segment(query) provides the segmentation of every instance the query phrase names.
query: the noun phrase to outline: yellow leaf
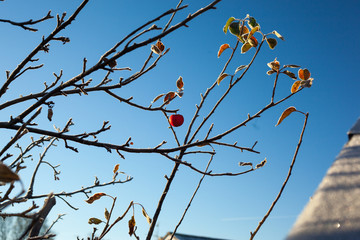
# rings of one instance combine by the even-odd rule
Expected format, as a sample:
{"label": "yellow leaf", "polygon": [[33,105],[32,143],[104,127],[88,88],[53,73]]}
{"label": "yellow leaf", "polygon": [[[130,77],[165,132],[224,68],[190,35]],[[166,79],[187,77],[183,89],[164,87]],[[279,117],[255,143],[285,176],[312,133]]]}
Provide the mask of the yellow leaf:
{"label": "yellow leaf", "polygon": [[135,216],[132,216],[128,223],[129,229],[129,234],[131,237],[134,233],[134,229],[136,224],[134,217]]}
{"label": "yellow leaf", "polygon": [[89,224],[93,224],[97,225],[101,223],[103,221],[97,218],[90,218],[88,221]]}
{"label": "yellow leaf", "polygon": [[88,198],[90,199],[84,200],[88,203],[91,204],[95,201],[101,198],[101,197],[107,195],[104,193],[97,193],[92,196]]}
{"label": "yellow leaf", "polygon": [[248,39],[252,37],[255,32],[259,31],[260,27],[258,26],[257,26],[253,28],[250,32],[247,38],[248,38]]}
{"label": "yellow leaf", "polygon": [[292,86],[291,89],[291,93],[293,93],[297,92],[301,84],[301,81],[295,81]]}
{"label": "yellow leaf", "polygon": [[179,90],[181,90],[184,86],[183,79],[180,75],[176,82],[176,85]]}
{"label": "yellow leaf", "polygon": [[288,108],[283,112],[278,121],[276,125],[274,126],[277,126],[287,117],[293,112],[297,110],[296,109],[295,107],[290,107]]}
{"label": "yellow leaf", "polygon": [[224,33],[226,34],[229,26],[235,19],[234,17],[230,17],[227,21],[224,27],[223,28]]}
{"label": "yellow leaf", "polygon": [[222,80],[228,76],[230,76],[228,74],[224,73],[220,75],[217,80],[217,84],[219,85]]}
{"label": "yellow leaf", "polygon": [[105,213],[104,211],[105,218],[108,222],[109,221],[110,215],[109,210],[108,212],[107,208],[105,208]]}
{"label": "yellow leaf", "polygon": [[228,44],[222,44],[219,49],[217,56],[219,58],[224,50],[230,48],[230,45]]}
{"label": "yellow leaf", "polygon": [[0,182],[3,182],[8,183],[13,181],[17,181],[20,180],[19,176],[15,173],[11,171],[9,167],[2,163],[0,163]]}
{"label": "yellow leaf", "polygon": [[114,166],[113,173],[115,174],[119,169],[119,164],[117,164]]}
{"label": "yellow leaf", "polygon": [[144,216],[145,217],[146,217],[148,223],[151,224],[152,220],[148,215],[144,208],[142,208],[142,213]]}
{"label": "yellow leaf", "polygon": [[246,42],[246,43],[242,45],[241,52],[241,53],[245,53],[252,47],[250,43]]}
{"label": "yellow leaf", "polygon": [[152,103],[156,102],[158,100],[166,94],[161,94],[159,95],[153,99]]}

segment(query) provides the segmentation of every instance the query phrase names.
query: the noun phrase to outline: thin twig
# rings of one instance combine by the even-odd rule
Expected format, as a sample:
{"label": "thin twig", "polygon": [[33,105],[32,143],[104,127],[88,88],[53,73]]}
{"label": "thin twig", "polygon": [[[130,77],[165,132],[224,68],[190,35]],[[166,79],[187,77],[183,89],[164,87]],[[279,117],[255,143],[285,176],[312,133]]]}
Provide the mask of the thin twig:
{"label": "thin twig", "polygon": [[292,173],[292,170],[295,163],[298,152],[300,148],[305,130],[306,127],[309,114],[310,113],[306,113],[305,116],[305,118],[302,130],[292,161],[290,165],[288,173],[286,178],[282,185],[282,186],[278,194],[273,202],[270,207],[268,211],[264,216],[263,218],[259,223],[254,232],[250,232],[251,238],[250,236],[250,240],[253,240],[255,236],[260,229],[261,227],[269,216],[276,204],[280,198],[287,184]]}

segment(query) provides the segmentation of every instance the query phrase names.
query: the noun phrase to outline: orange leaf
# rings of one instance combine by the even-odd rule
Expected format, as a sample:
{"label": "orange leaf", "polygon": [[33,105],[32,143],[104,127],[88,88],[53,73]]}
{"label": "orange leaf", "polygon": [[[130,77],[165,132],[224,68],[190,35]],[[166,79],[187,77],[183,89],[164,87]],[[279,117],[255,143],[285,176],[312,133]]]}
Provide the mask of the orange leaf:
{"label": "orange leaf", "polygon": [[11,171],[9,167],[2,163],[0,163],[0,182],[3,182],[8,183],[14,181],[20,180],[19,176],[15,173]]}
{"label": "orange leaf", "polygon": [[119,169],[119,164],[117,164],[114,166],[113,173],[115,174]]}
{"label": "orange leaf", "polygon": [[277,126],[287,117],[293,112],[297,110],[296,109],[295,107],[290,107],[288,108],[283,112],[278,121],[276,125],[274,126]]}
{"label": "orange leaf", "polygon": [[292,86],[291,89],[291,93],[293,93],[297,92],[301,84],[301,81],[295,81]]}
{"label": "orange leaf", "polygon": [[230,48],[230,45],[228,44],[222,44],[219,49],[217,56],[219,58],[224,50]]}
{"label": "orange leaf", "polygon": [[311,75],[308,69],[304,68],[305,69],[299,69],[298,74],[299,78],[302,80],[307,80],[309,79]]}
{"label": "orange leaf", "polygon": [[104,193],[97,193],[92,196],[88,198],[90,199],[84,200],[88,203],[91,204],[95,201],[101,198],[101,197],[107,195]]}
{"label": "orange leaf", "polygon": [[177,95],[176,94],[175,92],[169,92],[169,94],[168,92],[164,98],[164,103],[169,104],[172,99],[175,99],[173,98]]}
{"label": "orange leaf", "polygon": [[165,48],[164,44],[159,40],[158,40],[156,44],[156,45],[160,51],[161,52],[163,52]]}

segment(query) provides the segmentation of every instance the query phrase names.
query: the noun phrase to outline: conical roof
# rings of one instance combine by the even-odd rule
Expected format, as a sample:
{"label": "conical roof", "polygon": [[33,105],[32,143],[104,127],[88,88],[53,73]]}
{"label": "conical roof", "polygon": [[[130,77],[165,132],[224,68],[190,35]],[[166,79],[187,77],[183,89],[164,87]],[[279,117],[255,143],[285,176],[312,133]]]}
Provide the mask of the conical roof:
{"label": "conical roof", "polygon": [[348,133],[350,139],[344,146],[340,153],[330,168],[320,184],[314,195],[310,200],[298,218],[286,239],[291,240],[353,240],[360,239],[360,117]]}

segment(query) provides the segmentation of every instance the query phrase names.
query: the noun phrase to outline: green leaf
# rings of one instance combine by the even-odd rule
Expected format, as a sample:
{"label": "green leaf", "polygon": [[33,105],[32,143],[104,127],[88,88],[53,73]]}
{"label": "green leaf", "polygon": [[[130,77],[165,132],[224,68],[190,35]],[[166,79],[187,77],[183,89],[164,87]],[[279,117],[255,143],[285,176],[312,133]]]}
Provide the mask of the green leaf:
{"label": "green leaf", "polygon": [[235,74],[239,71],[240,71],[248,67],[248,65],[242,65],[236,68],[238,69],[235,70]]}
{"label": "green leaf", "polygon": [[227,21],[224,27],[223,28],[224,33],[226,34],[229,26],[235,19],[234,17],[230,17]]}
{"label": "green leaf", "polygon": [[284,37],[275,30],[273,32],[276,36],[277,37],[282,40],[284,41]]}
{"label": "green leaf", "polygon": [[245,45],[244,43],[241,49],[241,53],[245,53],[252,47],[250,43],[246,42]]}
{"label": "green leaf", "polygon": [[274,49],[277,44],[277,40],[273,38],[267,38],[266,40],[270,48],[270,49]]}
{"label": "green leaf", "polygon": [[250,27],[253,28],[257,27],[258,26],[260,25],[257,23],[255,18],[253,17],[249,17],[249,22],[248,22]]}
{"label": "green leaf", "polygon": [[281,73],[283,73],[290,77],[291,78],[295,80],[297,79],[297,78],[295,74],[287,70],[286,70]]}
{"label": "green leaf", "polygon": [[229,26],[230,33],[236,36],[240,37],[240,26],[241,26],[239,21],[233,21]]}

